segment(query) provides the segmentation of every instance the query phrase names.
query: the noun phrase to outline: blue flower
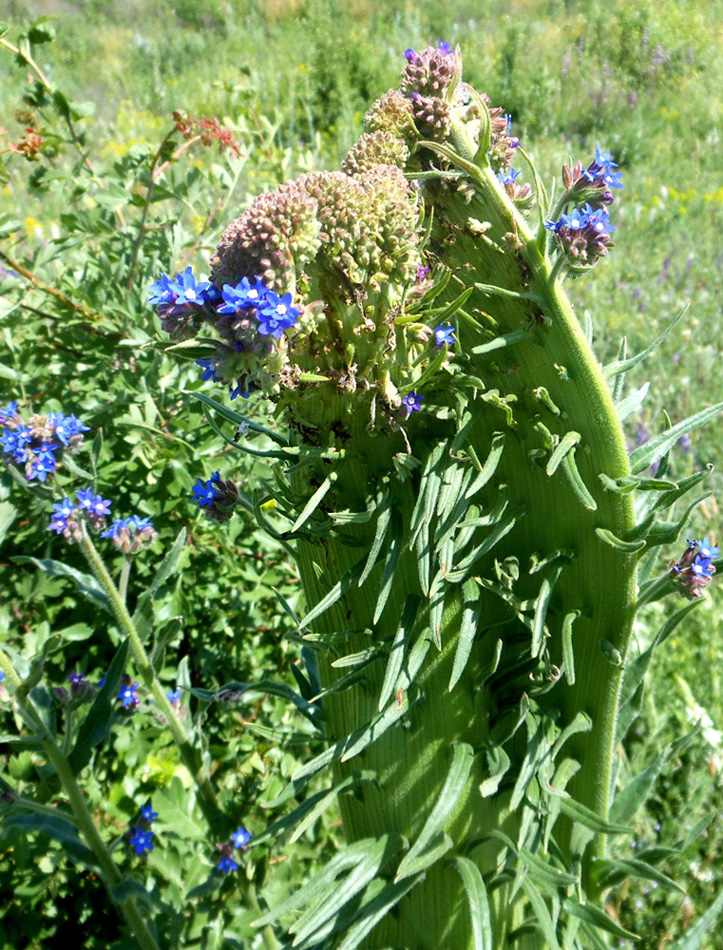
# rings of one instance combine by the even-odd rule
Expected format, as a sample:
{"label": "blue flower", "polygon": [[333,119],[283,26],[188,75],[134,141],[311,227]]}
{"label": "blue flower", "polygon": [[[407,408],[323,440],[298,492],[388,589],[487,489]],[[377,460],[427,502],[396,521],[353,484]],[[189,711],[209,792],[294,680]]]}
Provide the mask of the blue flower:
{"label": "blue flower", "polygon": [[414,390],[412,390],[402,399],[401,408],[401,412],[404,418],[408,418],[414,411],[420,411],[422,407],[421,403],[425,397],[416,394]]}
{"label": "blue flower", "polygon": [[259,333],[264,336],[271,336],[278,339],[282,336],[284,329],[293,326],[300,313],[298,309],[291,306],[292,296],[289,291],[281,298],[272,291],[268,291],[262,307],[257,312],[257,318],[259,322]]}
{"label": "blue flower", "polygon": [[253,285],[245,276],[236,286],[225,284],[222,291],[224,303],[218,309],[218,313],[228,313],[233,314],[245,309],[262,306],[269,291],[260,279],[256,278]]}
{"label": "blue flower", "polygon": [[117,697],[121,702],[124,709],[138,708],[140,704],[140,700],[137,694],[138,682],[134,682],[124,685]]}
{"label": "blue flower", "polygon": [[242,827],[241,827],[231,834],[231,838],[235,848],[243,848],[252,838],[252,834]]}
{"label": "blue flower", "polygon": [[522,173],[521,169],[516,171],[513,167],[510,167],[507,172],[498,172],[498,179],[505,185],[514,184],[515,181]]}
{"label": "blue flower", "polygon": [[700,557],[709,561],[718,558],[720,554],[720,547],[714,546],[708,537],[705,537],[701,542],[700,540],[692,542],[698,546]]}
{"label": "blue flower", "polygon": [[449,55],[454,52],[450,47],[450,43],[441,41],[441,39],[438,39],[438,49],[444,56]]}
{"label": "blue flower", "polygon": [[0,672],[0,682],[1,684],[5,677],[5,673],[1,671]]}
{"label": "blue flower", "polygon": [[77,505],[73,504],[67,496],[62,502],[53,504],[53,517],[59,519],[66,519],[71,516],[73,512],[77,510]]}
{"label": "blue flower", "polygon": [[144,830],[140,827],[131,828],[132,833],[129,839],[129,843],[134,847],[137,855],[140,856],[146,851],[151,852],[154,848],[152,841],[154,833],[151,829]]}
{"label": "blue flower", "polygon": [[192,267],[188,266],[183,274],[178,274],[175,281],[172,286],[175,290],[177,294],[175,301],[176,306],[187,304],[203,305],[206,293],[210,287],[210,282],[206,281],[197,282],[192,272]]}
{"label": "blue flower", "polygon": [[158,305],[175,302],[177,295],[177,289],[169,276],[162,273],[160,279],[153,283],[150,288],[151,294],[148,299],[148,303],[154,305]]}
{"label": "blue flower", "polygon": [[30,428],[20,424],[16,429],[4,431],[0,438],[0,444],[2,444],[4,453],[12,455],[15,461],[22,463],[27,461],[28,455],[27,446],[32,442],[32,433]]}
{"label": "blue flower", "polygon": [[230,393],[230,399],[233,400],[239,397],[246,399],[250,398],[251,392],[249,391],[243,391],[240,386],[236,386]]}
{"label": "blue flower", "polygon": [[405,50],[403,54],[405,59],[410,63],[414,62],[416,58],[416,53],[412,48],[408,48],[410,49]]}
{"label": "blue flower", "polygon": [[11,401],[4,407],[0,409],[0,425],[6,424],[11,418],[17,414],[17,402]]}
{"label": "blue flower", "polygon": [[31,462],[30,469],[27,476],[29,480],[36,479],[44,483],[48,475],[55,471],[57,464],[53,454],[58,448],[55,444],[49,444],[43,443],[40,448],[35,452],[35,459]]}
{"label": "blue flower", "polygon": [[202,381],[204,382],[210,379],[215,382],[219,382],[216,373],[215,365],[212,359],[202,359],[195,361],[197,365],[201,366],[204,370],[202,377]]}
{"label": "blue flower", "polygon": [[612,161],[612,157],[611,152],[602,150],[598,144],[596,146],[595,163],[607,170],[618,167],[618,164]]}
{"label": "blue flower", "polygon": [[54,516],[51,521],[48,527],[49,530],[53,530],[59,535],[63,533],[68,527],[68,523],[66,519],[58,516]]}
{"label": "blue flower", "polygon": [[217,494],[217,490],[213,483],[220,482],[220,472],[215,472],[205,484],[198,476],[197,483],[192,489],[195,500],[201,508],[212,505],[216,498]]}
{"label": "blue flower", "polygon": [[80,420],[73,414],[67,416],[60,412],[55,412],[51,411],[48,415],[48,424],[53,427],[55,435],[64,446],[68,446],[73,437],[86,431],[90,431],[90,427],[84,426]]}
{"label": "blue flower", "polygon": [[80,672],[73,671],[72,673],[65,678],[74,686],[78,686],[86,679],[86,675]]}
{"label": "blue flower", "polygon": [[229,874],[238,869],[238,864],[234,859],[229,856],[224,856],[218,861],[217,869],[225,874]]}
{"label": "blue flower", "polygon": [[456,340],[454,336],[455,329],[452,325],[438,324],[434,331],[435,342],[439,347],[445,344],[454,345],[456,344]]}
{"label": "blue flower", "polygon": [[174,709],[176,709],[180,700],[182,696],[182,690],[179,688],[175,690],[169,689],[166,693],[167,697]]}
{"label": "blue flower", "polygon": [[110,514],[110,507],[112,503],[110,500],[104,500],[100,494],[95,495],[91,488],[77,490],[76,494],[81,510],[88,512],[92,516],[99,517],[103,517]]}
{"label": "blue flower", "polygon": [[158,813],[153,810],[152,802],[148,802],[147,804],[141,807],[141,816],[142,820],[150,822],[158,818]]}

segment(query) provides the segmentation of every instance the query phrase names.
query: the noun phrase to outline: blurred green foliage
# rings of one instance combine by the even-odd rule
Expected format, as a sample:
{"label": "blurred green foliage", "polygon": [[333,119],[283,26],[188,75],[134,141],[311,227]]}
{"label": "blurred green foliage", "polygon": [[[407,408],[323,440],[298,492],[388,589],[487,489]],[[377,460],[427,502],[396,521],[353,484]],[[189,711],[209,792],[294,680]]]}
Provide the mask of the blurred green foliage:
{"label": "blurred green foliage", "polygon": [[[219,469],[253,492],[270,473],[219,443],[192,392],[204,388],[196,366],[164,352],[167,342],[146,299],[151,281],[190,263],[203,274],[222,228],[260,191],[309,168],[335,167],[360,130],[363,112],[399,75],[402,50],[442,38],[462,45],[468,79],[509,111],[525,147],[552,176],[567,158],[589,160],[597,141],[619,160],[626,185],[616,217],[618,248],[592,280],[570,288],[578,309],[591,312],[604,356],[612,357],[625,335],[633,352],[657,334],[683,305],[690,305],[681,327],[636,374],[638,385],[650,379],[653,409],[629,420],[631,441],[662,428],[662,407],[675,420],[723,398],[720,373],[723,197],[720,139],[723,65],[718,54],[723,10],[720,0],[693,3],[493,2],[277,0],[146,3],[130,0],[54,4],[9,0],[5,41],[13,45],[37,17],[53,15],[31,33],[33,61],[63,97],[53,99],[11,49],[0,47],[0,333],[0,404],[14,398],[33,410],[74,412],[104,437],[97,489],[113,500],[114,515],[151,515],[160,536],[156,547],[136,561],[130,599],[150,583],[157,563],[182,526],[190,530],[185,562],[154,604],[157,622],[183,618],[164,653],[163,682],[213,690],[232,680],[279,679],[291,684],[299,649],[286,637],[294,628],[275,591],[297,606],[295,570],[281,544],[251,531],[239,515],[228,527],[202,520],[189,499],[194,480]],[[721,595],[713,585],[711,598],[657,655],[642,716],[621,750],[621,781],[648,765],[662,747],[702,723],[687,750],[667,765],[638,824],[637,846],[682,846],[667,871],[683,884],[688,896],[623,884],[611,895],[610,910],[652,950],[681,935],[723,886],[722,794],[723,724]],[[272,896],[282,895],[334,850],[336,818],[331,810],[286,852],[254,849],[236,878],[209,878],[215,851],[193,820],[191,788],[149,703],[133,715],[117,714],[110,741],[85,775],[84,790],[101,827],[122,836],[139,806],[151,797],[160,814],[157,848],[145,862],[125,854],[159,904],[164,940],[177,946],[253,946],[254,893],[273,863]],[[61,646],[46,662],[44,680],[52,688],[78,667],[97,680],[106,669],[120,638],[111,618],[93,613],[71,585],[11,560],[17,554],[61,559],[83,570],[79,552],[48,533],[49,486],[23,491],[6,471],[0,478],[0,637],[28,660],[55,634]],[[82,933],[85,947],[131,946],[95,874],[76,865],[49,838],[6,827],[0,840],[0,891],[13,895],[0,909],[0,942],[17,947],[62,947]],[[301,718],[280,698],[252,692],[239,704],[190,702],[203,729],[224,808],[257,834],[276,816],[258,804],[271,799],[314,743]],[[174,138],[157,154],[177,108],[195,116],[220,116],[240,144],[241,157]],[[36,752],[0,742],[7,782],[53,799]],[[705,429],[676,461],[678,476],[720,458],[720,430]],[[712,498],[701,509],[692,533],[716,535],[719,509]],[[637,630],[641,650],[665,619],[652,604]],[[44,141],[36,157],[10,150],[30,128]],[[56,500],[81,484],[65,472],[54,494]],[[272,426],[263,405],[252,403],[241,410]],[[702,947],[723,947],[714,933]],[[169,162],[152,187],[154,169]]]}

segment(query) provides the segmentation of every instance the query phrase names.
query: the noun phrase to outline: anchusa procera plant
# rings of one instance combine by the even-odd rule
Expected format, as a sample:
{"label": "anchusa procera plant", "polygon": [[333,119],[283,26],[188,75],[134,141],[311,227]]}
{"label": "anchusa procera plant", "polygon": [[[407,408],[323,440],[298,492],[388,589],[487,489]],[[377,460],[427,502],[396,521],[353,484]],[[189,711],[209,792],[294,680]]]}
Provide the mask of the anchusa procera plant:
{"label": "anchusa procera plant", "polygon": [[[637,713],[649,653],[629,664],[628,647],[636,611],[676,589],[695,598],[711,578],[717,547],[696,540],[672,569],[654,578],[658,545],[675,543],[693,507],[671,519],[670,510],[708,471],[672,481],[667,456],[682,434],[712,418],[722,406],[702,410],[628,453],[621,422],[641,402],[623,398],[624,376],[646,353],[600,366],[591,348],[592,327],[576,317],[563,288],[563,279],[589,271],[611,248],[613,194],[623,186],[616,164],[599,146],[592,162],[563,168],[563,190],[554,207],[502,109],[462,80],[461,50],[441,42],[419,53],[407,49],[401,85],[380,98],[365,115],[366,130],[336,172],[312,172],[258,197],[224,233],[211,264],[210,282],[160,278],[150,302],[173,308],[175,351],[199,360],[205,377],[272,406],[278,425],[267,429],[200,393],[214,427],[230,445],[276,464],[276,480],[239,503],[295,555],[308,612],[295,618],[307,674],[295,667],[298,706],[309,713],[327,746],[295,772],[268,806],[297,806],[278,823],[279,835],[336,800],[347,844],[309,883],[259,917],[257,926],[273,925],[284,945],[305,948],[563,948],[601,947],[634,936],[605,911],[605,890],[630,874],[674,884],[654,867],[663,853],[648,850],[627,863],[607,856],[607,836],[625,834],[651,783],[638,779],[617,790],[613,768],[617,743]],[[219,475],[193,489],[200,507],[215,504]],[[656,644],[696,605],[689,603],[674,614]],[[192,283],[205,297],[201,305],[183,293]]]}
{"label": "anchusa procera plant", "polygon": [[19,412],[17,402],[11,402],[0,410],[0,444],[2,448],[4,463],[21,467],[27,480],[45,482],[49,475],[53,474],[61,463],[63,458],[77,453],[83,442],[83,433],[90,430],[74,414],[66,415],[61,412],[53,412],[24,416]]}

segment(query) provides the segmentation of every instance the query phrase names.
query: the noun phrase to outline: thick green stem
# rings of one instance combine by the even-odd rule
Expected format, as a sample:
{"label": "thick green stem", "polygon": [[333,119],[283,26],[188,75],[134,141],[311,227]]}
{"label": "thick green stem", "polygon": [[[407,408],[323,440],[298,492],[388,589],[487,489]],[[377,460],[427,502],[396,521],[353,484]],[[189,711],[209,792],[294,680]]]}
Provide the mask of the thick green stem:
{"label": "thick green stem", "polygon": [[[23,684],[4,650],[0,649],[0,669],[5,673],[19,714],[28,727],[37,735],[41,736],[41,745],[56,772],[73,811],[74,821],[89,848],[93,852],[103,876],[106,887],[110,889],[120,883],[122,876],[94,823],[67,757],[63,753],[29,698],[23,695]],[[146,924],[133,896],[118,902],[122,914],[143,950],[158,950],[158,946]],[[26,807],[52,814],[55,818],[60,814],[57,810],[41,808],[30,802]]]}
{"label": "thick green stem", "polygon": [[191,774],[199,792],[199,804],[211,829],[215,828],[222,817],[213,787],[200,762],[198,753],[189,740],[181,723],[157,676],[131,617],[105,566],[88,534],[85,523],[81,521],[81,543],[84,554],[94,576],[107,595],[111,611],[122,632],[127,636],[139,674],[148,689],[178,748],[183,762]]}

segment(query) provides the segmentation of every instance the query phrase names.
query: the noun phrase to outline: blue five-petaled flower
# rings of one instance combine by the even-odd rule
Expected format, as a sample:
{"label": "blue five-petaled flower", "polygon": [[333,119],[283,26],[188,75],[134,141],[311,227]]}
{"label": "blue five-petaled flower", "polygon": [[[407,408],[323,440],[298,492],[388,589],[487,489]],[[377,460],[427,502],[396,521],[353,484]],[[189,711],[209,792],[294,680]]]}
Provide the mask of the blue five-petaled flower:
{"label": "blue five-petaled flower", "polygon": [[208,481],[204,483],[198,476],[197,483],[192,489],[195,500],[200,507],[206,507],[212,505],[216,498],[218,492],[213,483],[220,482],[220,472],[215,472]]}
{"label": "blue five-petaled flower", "polygon": [[439,346],[446,345],[456,345],[456,340],[454,336],[455,328],[450,325],[440,324],[435,327],[434,333],[435,343]]}
{"label": "blue five-petaled flower", "polygon": [[134,827],[132,831],[129,842],[135,849],[137,855],[142,855],[146,851],[151,852],[154,848],[152,841],[155,833],[151,830],[144,830],[139,827]]}
{"label": "blue five-petaled flower", "polygon": [[217,869],[225,874],[229,874],[238,869],[238,865],[236,861],[229,856],[224,856],[218,861]]}

